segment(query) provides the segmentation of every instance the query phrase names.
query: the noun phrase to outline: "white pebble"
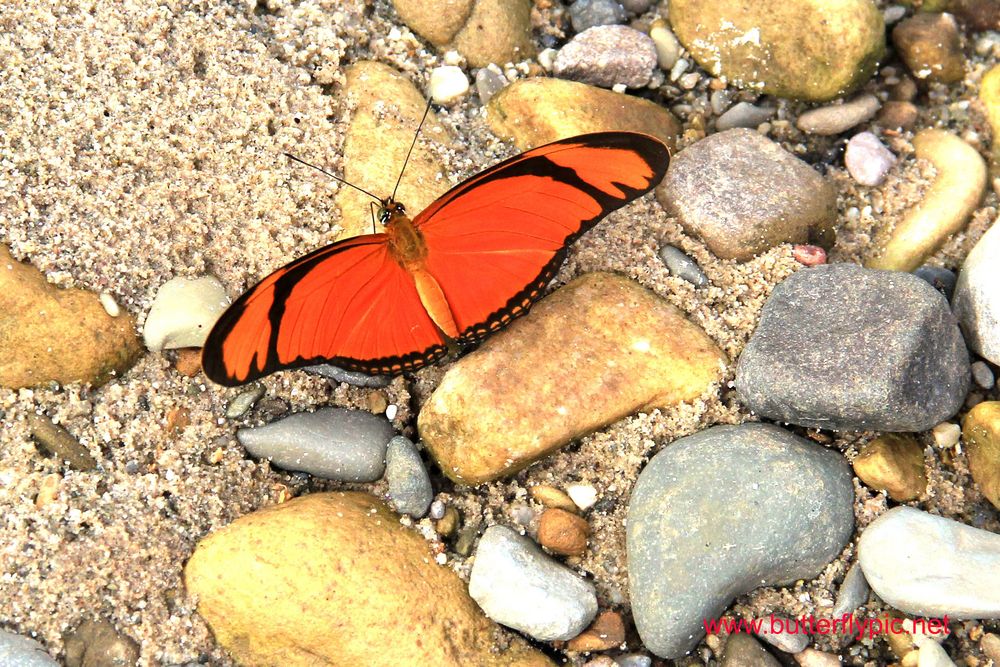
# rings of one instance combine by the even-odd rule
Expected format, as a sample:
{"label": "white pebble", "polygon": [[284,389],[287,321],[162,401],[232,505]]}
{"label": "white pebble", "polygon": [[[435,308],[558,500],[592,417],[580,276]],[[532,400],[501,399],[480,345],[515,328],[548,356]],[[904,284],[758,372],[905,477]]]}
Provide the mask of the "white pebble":
{"label": "white pebble", "polygon": [[954,447],[959,441],[961,434],[961,427],[956,423],[943,422],[933,428],[932,432],[936,445],[940,448],[944,449]]}
{"label": "white pebble", "polygon": [[432,100],[437,104],[446,105],[453,104],[467,93],[470,86],[468,78],[458,66],[446,65],[435,68],[431,73],[429,89]]}
{"label": "white pebble", "polygon": [[941,646],[934,642],[926,642],[919,648],[917,667],[955,667],[955,663],[949,658],[946,652]]}
{"label": "white pebble", "polygon": [[896,162],[896,156],[871,132],[862,132],[853,136],[847,144],[844,158],[845,166],[853,179],[861,185],[870,186],[878,186],[884,181],[888,172]]}
{"label": "white pebble", "polygon": [[883,10],[883,17],[885,25],[890,25],[897,22],[905,16],[906,12],[906,7],[899,5],[892,5]]}
{"label": "white pebble", "polygon": [[557,49],[551,48],[546,48],[538,54],[537,59],[539,63],[545,70],[550,72],[553,71],[555,59],[558,53]]}
{"label": "white pebble", "polygon": [[597,491],[592,485],[586,484],[574,484],[567,487],[567,493],[573,501],[581,510],[585,511],[594,505],[597,499]]}
{"label": "white pebble", "polygon": [[652,40],[656,49],[658,65],[663,71],[670,71],[677,61],[680,51],[680,43],[665,21],[655,21],[649,32],[649,36]]}
{"label": "white pebble", "polygon": [[672,81],[677,81],[686,71],[689,65],[688,61],[684,59],[678,59],[671,69],[669,76]]}
{"label": "white pebble", "polygon": [[110,293],[106,292],[102,292],[99,296],[100,302],[109,316],[116,317],[121,313],[120,308]]}
{"label": "white pebble", "polygon": [[391,404],[386,407],[385,414],[386,418],[391,421],[395,418],[398,412],[398,406],[394,404]]}
{"label": "white pebble", "polygon": [[179,277],[172,279],[160,287],[152,304],[144,325],[143,334],[146,347],[152,351],[190,347],[201,347],[213,325],[229,304],[229,300],[221,283],[211,275],[195,279],[190,279]]}

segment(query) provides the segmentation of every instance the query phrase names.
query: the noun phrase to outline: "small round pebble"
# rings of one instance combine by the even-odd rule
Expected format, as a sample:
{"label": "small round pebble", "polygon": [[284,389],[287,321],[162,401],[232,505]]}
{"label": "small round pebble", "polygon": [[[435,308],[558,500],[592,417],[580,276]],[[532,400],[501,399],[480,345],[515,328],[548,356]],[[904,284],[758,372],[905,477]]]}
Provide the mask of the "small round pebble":
{"label": "small round pebble", "polygon": [[239,394],[231,400],[227,406],[225,415],[229,419],[237,419],[247,413],[258,400],[264,396],[266,390],[264,386],[260,385],[254,385]]}
{"label": "small round pebble", "polygon": [[653,42],[649,36],[630,27],[619,25],[604,25],[591,28],[577,35],[558,52],[554,62],[554,73],[559,77],[608,88],[620,84],[633,88],[647,86],[657,63],[657,52]]}
{"label": "small round pebble", "polygon": [[504,88],[507,84],[506,78],[501,74],[492,70],[489,66],[478,70],[475,76],[475,82],[477,93],[483,105],[487,104],[494,95]]}
{"label": "small round pebble", "polygon": [[435,104],[451,105],[463,97],[469,90],[469,81],[462,69],[453,65],[444,65],[433,69],[430,76],[429,89],[430,95]]}
{"label": "small round pebble", "polygon": [[771,119],[777,111],[774,107],[764,107],[745,102],[739,102],[724,113],[716,120],[716,131],[723,131],[739,127],[754,129]]}
{"label": "small round pebble", "polygon": [[800,667],[840,667],[841,663],[840,656],[810,648],[808,648],[794,655]]}
{"label": "small round pebble", "polygon": [[641,14],[647,11],[653,5],[653,0],[622,0],[621,4],[627,11],[636,14]]}
{"label": "small round pebble", "polygon": [[0,667],[60,667],[59,663],[50,657],[43,646],[37,641],[17,634],[0,629]]}
{"label": "small round pebble", "polygon": [[943,449],[954,447],[958,443],[961,436],[961,425],[954,423],[944,422],[937,425],[932,429],[932,433],[936,446]]}
{"label": "small round pebble", "polygon": [[388,496],[391,504],[398,513],[420,518],[426,514],[433,498],[433,488],[428,474],[418,451],[412,441],[402,436],[395,436],[387,446],[385,476],[388,486]]}
{"label": "small round pebble", "polygon": [[846,148],[844,158],[845,165],[849,173],[855,181],[862,185],[869,186],[880,186],[884,181],[888,172],[896,162],[896,156],[871,132],[862,132],[852,137],[849,141]]}
{"label": "small round pebble", "polygon": [[202,346],[215,322],[229,304],[229,300],[221,283],[211,275],[195,279],[176,277],[163,284],[159,289],[152,303],[143,328],[143,336],[146,347],[155,352],[170,349]]}
{"label": "small round pebble", "polygon": [[572,26],[578,34],[592,27],[624,23],[627,19],[627,13],[622,4],[614,0],[576,0],[569,8],[569,14]]}
{"label": "small round pebble", "polygon": [[437,521],[444,517],[446,510],[446,506],[444,502],[440,500],[433,500],[429,509],[429,517],[433,520]]}
{"label": "small round pebble", "polygon": [[117,317],[121,311],[119,306],[112,295],[107,292],[102,292],[99,296],[100,302],[109,316],[113,317]]}
{"label": "small round pebble", "polygon": [[544,510],[540,518],[537,537],[540,544],[553,553],[569,556],[582,556],[587,550],[588,538],[590,534],[590,527],[587,521],[573,513],[561,509],[552,508]]}
{"label": "small round pebble", "polygon": [[692,284],[696,287],[703,287],[709,284],[708,279],[696,262],[682,251],[674,246],[667,245],[661,248],[659,256],[671,274],[680,278]]}
{"label": "small round pebble", "polygon": [[628,654],[615,657],[615,661],[619,667],[652,667],[652,658],[648,656],[639,654]]}
{"label": "small round pebble", "polygon": [[585,511],[594,505],[597,500],[597,490],[591,484],[572,484],[566,488],[567,493],[580,510]]}
{"label": "small round pebble", "polygon": [[919,112],[918,108],[910,102],[889,100],[883,106],[878,116],[878,121],[881,126],[891,129],[909,129],[915,124],[918,118]]}
{"label": "small round pebble", "polygon": [[837,135],[873,118],[880,108],[881,104],[877,97],[871,94],[863,94],[845,103],[829,105],[808,111],[799,116],[796,125],[800,130],[809,134],[822,135]]}
{"label": "small round pebble", "polygon": [[656,50],[658,66],[664,71],[670,71],[678,59],[681,51],[681,45],[666,21],[660,19],[654,21],[649,31],[649,35],[653,42]]}
{"label": "small round pebble", "polygon": [[995,378],[993,373],[989,366],[984,361],[975,361],[971,366],[972,375],[974,380],[979,387],[987,390],[992,389],[995,383]]}
{"label": "small round pebble", "polygon": [[827,252],[821,247],[816,245],[806,244],[798,244],[793,247],[792,253],[795,260],[806,266],[817,266],[827,263]]}

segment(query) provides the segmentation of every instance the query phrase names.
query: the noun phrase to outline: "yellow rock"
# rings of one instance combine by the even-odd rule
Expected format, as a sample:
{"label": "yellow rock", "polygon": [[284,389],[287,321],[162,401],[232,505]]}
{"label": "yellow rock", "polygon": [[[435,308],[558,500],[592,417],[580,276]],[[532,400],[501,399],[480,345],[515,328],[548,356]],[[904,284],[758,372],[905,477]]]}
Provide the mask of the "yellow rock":
{"label": "yellow rock", "polygon": [[502,64],[521,61],[534,55],[535,51],[531,37],[531,1],[526,0],[392,0],[401,19],[415,32],[442,50],[456,50],[464,56],[471,67],[483,67],[491,63]]}
{"label": "yellow rock", "polygon": [[994,67],[982,78],[979,96],[986,108],[988,118],[993,134],[993,141],[991,161],[991,168],[994,174],[1000,172],[1000,65]]}
{"label": "yellow rock", "polygon": [[198,611],[210,625],[217,639],[244,667],[352,667],[357,665],[395,667],[404,665],[552,667],[551,661],[516,638],[504,652],[492,652],[497,626],[483,615],[454,571],[436,564],[427,542],[419,534],[400,525],[398,517],[371,495],[353,492],[313,494],[255,512],[202,539],[184,570],[187,590],[198,598]]}
{"label": "yellow rock", "polygon": [[687,320],[679,310],[627,278],[605,273],[594,273],[580,277],[537,304],[529,314],[486,341],[481,348],[454,364],[421,410],[418,421],[420,436],[446,475],[463,484],[477,484],[514,473],[573,440],[635,412],[656,407],[666,407],[699,397],[721,378],[725,356],[701,329]]}
{"label": "yellow rock", "polygon": [[898,434],[884,434],[867,444],[853,463],[855,472],[865,485],[878,490],[886,490],[894,501],[903,502],[915,499],[925,491],[927,482],[924,466],[922,448],[912,437]]}
{"label": "yellow rock", "polygon": [[963,436],[968,458],[970,471],[974,480],[983,494],[995,507],[1000,508],[1000,401],[989,401],[977,404],[966,416],[963,422]]}
{"label": "yellow rock", "polygon": [[905,213],[903,219],[884,237],[875,239],[876,254],[865,264],[870,268],[905,271],[909,272],[917,268],[944,244],[951,235],[963,229],[985,193],[987,181],[987,172],[985,163],[976,150],[953,134],[937,129],[926,129],[917,134],[913,141],[916,157],[930,161],[937,171],[937,176],[923,200]]}
{"label": "yellow rock", "polygon": [[31,265],[14,260],[6,247],[0,245],[0,386],[17,389],[54,381],[61,383],[83,382],[99,385],[105,383],[116,373],[121,373],[131,367],[142,351],[135,330],[135,319],[127,313],[112,318],[102,305],[98,295],[79,289],[61,289],[47,282],[44,275]]}
{"label": "yellow rock", "polygon": [[504,88],[491,99],[487,108],[487,120],[492,130],[501,137],[512,139],[517,147],[522,151],[560,139],[586,133],[617,130],[641,132],[658,137],[673,149],[680,125],[669,111],[649,101],[576,82],[550,78],[530,78],[520,80]]}
{"label": "yellow rock", "polygon": [[[343,151],[344,179],[382,198],[390,196],[398,178],[426,105],[426,99],[410,80],[389,66],[371,61],[361,61],[347,68],[345,95],[356,104],[345,138]],[[409,213],[414,216],[448,189],[449,183],[443,176],[443,168],[428,147],[428,142],[451,143],[452,138],[431,111],[428,115],[400,183],[396,199],[403,203]],[[373,232],[371,209],[372,199],[350,187],[342,186],[335,200],[341,211],[342,238]]]}

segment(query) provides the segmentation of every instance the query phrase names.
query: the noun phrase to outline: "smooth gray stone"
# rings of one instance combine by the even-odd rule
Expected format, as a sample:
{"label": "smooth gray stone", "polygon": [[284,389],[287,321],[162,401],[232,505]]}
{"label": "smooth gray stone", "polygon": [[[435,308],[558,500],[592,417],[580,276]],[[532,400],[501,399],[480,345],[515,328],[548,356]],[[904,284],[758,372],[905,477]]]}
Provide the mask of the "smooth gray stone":
{"label": "smooth gray stone", "polygon": [[416,447],[410,440],[402,436],[396,436],[389,442],[386,455],[386,468],[385,475],[388,485],[388,494],[391,504],[398,513],[420,518],[426,514],[433,499],[433,488],[424,464]]}
{"label": "smooth gray stone", "polygon": [[273,464],[286,470],[307,472],[315,476],[342,481],[368,482],[380,479],[385,471],[385,459],[387,444],[396,433],[388,420],[365,411],[329,407],[310,412],[298,413],[260,427],[238,429],[237,438],[250,454],[256,457],[269,459]]}
{"label": "smooth gray stone", "polygon": [[478,545],[469,581],[469,593],[488,616],[497,622],[525,633],[541,641],[568,640],[582,632],[596,616],[598,606],[594,586],[568,568],[549,557],[530,539],[505,526],[495,525],[485,531]]}
{"label": "smooth gray stone", "polygon": [[831,615],[835,620],[846,614],[852,613],[859,607],[867,602],[870,593],[870,589],[859,562],[855,562],[848,570],[839,588],[835,604]]}
{"label": "smooth gray stone", "polygon": [[59,663],[52,659],[40,643],[32,639],[0,629],[0,667],[59,667]]}
{"label": "smooth gray stone", "polygon": [[745,424],[737,426],[717,426],[678,440],[653,457],[638,479],[629,502],[626,536],[629,582],[635,625],[646,647],[661,658],[678,658],[694,647],[703,634],[702,619],[718,618],[735,597],[763,585],[780,584],[813,577],[840,552],[850,538],[854,527],[852,475],[843,457],[771,424]]}
{"label": "smooth gray stone", "polygon": [[637,654],[626,654],[624,655],[614,657],[614,661],[618,667],[652,667],[652,659],[648,656]]}
{"label": "smooth gray stone", "polygon": [[969,358],[962,336],[943,296],[926,282],[909,273],[868,269],[852,264],[834,264],[801,269],[776,287],[762,310],[760,322],[738,361],[735,385],[739,394],[750,409],[762,417],[808,427],[837,430],[924,431],[953,416],[963,404],[970,384]]}
{"label": "smooth gray stone", "polygon": [[659,256],[672,275],[676,276],[692,284],[696,287],[703,287],[709,284],[708,279],[695,261],[678,248],[666,244],[660,250]]}
{"label": "smooth gray stone", "polygon": [[951,299],[956,285],[957,277],[955,273],[947,269],[930,265],[924,265],[913,271],[914,274],[927,282],[944,295],[947,299]]}
{"label": "smooth gray stone", "polygon": [[899,506],[885,513],[863,530],[859,543],[859,561],[870,586],[879,597],[894,608],[916,616],[962,619],[981,619],[1000,618],[1000,535],[906,506]]}
{"label": "smooth gray stone", "polygon": [[624,23],[628,17],[624,7],[618,2],[614,0],[577,0],[569,6],[568,11],[573,29],[578,33],[582,32],[592,27],[606,25]]}
{"label": "smooth gray stone", "polygon": [[995,222],[971,250],[960,270],[953,300],[953,309],[961,324],[970,348],[994,364],[1000,364],[1000,225]]}
{"label": "smooth gray stone", "polygon": [[339,383],[346,383],[353,386],[368,388],[382,388],[389,385],[391,378],[387,376],[375,376],[359,372],[345,370],[329,364],[320,364],[322,365],[309,366],[299,369],[308,373],[322,376]]}
{"label": "smooth gray stone", "polygon": [[721,667],[782,667],[780,663],[756,640],[751,636],[745,633],[732,633],[726,641]]}
{"label": "smooth gray stone", "polygon": [[247,413],[259,399],[263,397],[266,391],[264,386],[255,384],[246,389],[236,396],[228,403],[225,414],[228,419],[238,419]]}
{"label": "smooth gray stone", "polygon": [[971,366],[971,370],[974,381],[979,387],[987,390],[992,389],[995,383],[995,378],[993,373],[989,366],[984,362],[980,361],[975,361]]}
{"label": "smooth gray stone", "polygon": [[746,128],[753,129],[770,120],[776,112],[776,108],[756,106],[747,102],[739,102],[722,114],[716,121],[716,130],[720,132],[736,128]]}

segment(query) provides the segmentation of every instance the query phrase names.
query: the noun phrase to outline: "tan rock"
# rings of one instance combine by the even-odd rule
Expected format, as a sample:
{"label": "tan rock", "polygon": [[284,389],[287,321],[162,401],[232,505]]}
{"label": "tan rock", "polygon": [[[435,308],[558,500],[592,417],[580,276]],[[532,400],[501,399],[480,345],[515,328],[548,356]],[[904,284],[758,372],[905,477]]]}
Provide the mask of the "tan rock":
{"label": "tan rock", "polygon": [[81,382],[99,385],[130,368],[142,352],[135,330],[135,319],[128,314],[111,317],[102,305],[98,295],[79,289],[61,289],[47,282],[44,275],[31,265],[14,260],[5,246],[0,245],[0,386],[17,389],[54,381],[62,384]]}
{"label": "tan rock", "polygon": [[866,264],[869,268],[908,271],[916,269],[945,243],[951,235],[963,229],[986,191],[987,173],[985,162],[975,149],[955,135],[936,129],[924,129],[913,140],[916,158],[931,161],[938,174],[923,200],[905,213],[903,218],[888,234],[878,236],[874,242],[875,251]]}
{"label": "tan rock", "polygon": [[485,342],[481,347],[452,366],[421,410],[418,421],[419,435],[446,475],[459,483],[476,484],[514,473],[572,440],[640,410],[669,406],[698,398],[720,379],[726,358],[701,329],[687,320],[678,309],[626,278],[606,273],[594,273],[580,277],[535,305],[531,312]]}
{"label": "tan rock", "polygon": [[953,83],[961,80],[964,76],[965,59],[962,50],[958,26],[953,16],[946,13],[919,13],[896,24],[892,32],[892,38],[897,50],[913,76],[920,80],[944,83]]}
{"label": "tan rock", "polygon": [[487,108],[487,120],[492,130],[501,137],[513,140],[516,146],[522,151],[560,139],[586,133],[616,130],[642,132],[659,138],[673,149],[680,125],[670,112],[660,106],[637,97],[624,95],[581,83],[551,78],[528,78],[514,82],[492,97]]}
{"label": "tan rock", "polygon": [[979,98],[986,107],[987,117],[993,133],[993,139],[991,155],[991,168],[994,174],[1000,173],[1000,64],[992,68],[983,76],[980,86]]}
{"label": "tan rock", "polygon": [[359,492],[313,494],[255,512],[202,539],[184,570],[188,593],[197,596],[199,613],[207,620],[217,640],[244,666],[322,667],[424,665],[550,667],[553,663],[515,637],[507,650],[492,652],[497,625],[487,619],[468,595],[465,584],[450,569],[437,565],[425,538],[399,524],[398,517],[374,497]]}
{"label": "tan rock", "polygon": [[531,1],[526,0],[392,0],[400,17],[411,29],[443,51],[456,50],[464,56],[471,67],[483,67],[491,63],[502,64],[520,61],[531,57],[535,52],[531,36]]}
{"label": "tan rock", "polygon": [[[408,78],[386,65],[370,61],[361,61],[346,68],[345,95],[355,106],[343,145],[343,178],[381,198],[389,196],[393,190],[427,104],[423,95]],[[452,139],[431,110],[428,114],[405,170],[395,198],[414,216],[448,189],[448,181],[439,162],[428,146],[430,142],[450,143]],[[373,232],[371,206],[373,199],[350,187],[342,186],[335,200],[341,211],[342,238]]]}
{"label": "tan rock", "polygon": [[65,663],[67,667],[133,667],[139,659],[139,647],[134,640],[117,632],[113,624],[104,620],[85,620],[79,627],[65,636]]}
{"label": "tan rock", "polygon": [[1000,401],[986,401],[978,404],[967,414],[963,422],[963,438],[968,458],[970,471],[974,480],[983,494],[995,507],[1000,508]]}
{"label": "tan rock", "polygon": [[882,435],[866,445],[853,463],[854,470],[863,483],[874,489],[887,491],[892,499],[898,502],[903,502],[915,499],[921,495],[926,488],[927,482],[921,446],[910,436],[890,433]]}
{"label": "tan rock", "polygon": [[572,651],[586,652],[608,650],[620,646],[625,640],[625,629],[621,615],[613,611],[603,611],[585,631],[567,643],[567,648]]}
{"label": "tan rock", "polygon": [[537,536],[539,544],[557,554],[569,556],[581,556],[586,552],[588,539],[591,531],[590,527],[586,520],[566,510],[550,508],[546,510],[541,514]]}
{"label": "tan rock", "polygon": [[175,354],[174,367],[178,372],[187,377],[192,377],[198,374],[201,370],[201,348],[179,348]]}
{"label": "tan rock", "polygon": [[529,488],[529,492],[532,498],[547,507],[560,509],[570,512],[575,513],[579,510],[577,506],[568,494],[550,485],[536,485]]}
{"label": "tan rock", "polygon": [[735,633],[730,635],[726,641],[724,657],[721,663],[721,667],[780,667],[780,663],[756,640],[747,633]]}

